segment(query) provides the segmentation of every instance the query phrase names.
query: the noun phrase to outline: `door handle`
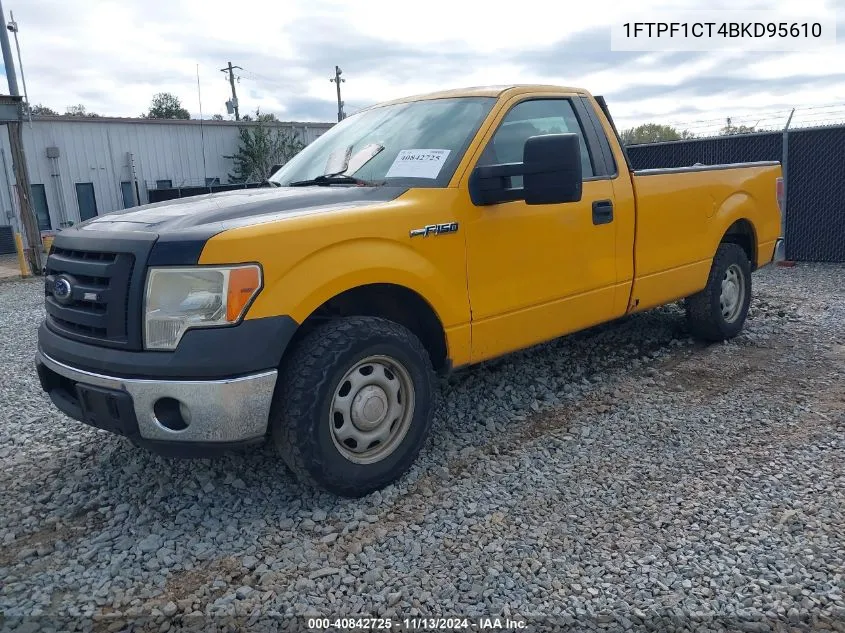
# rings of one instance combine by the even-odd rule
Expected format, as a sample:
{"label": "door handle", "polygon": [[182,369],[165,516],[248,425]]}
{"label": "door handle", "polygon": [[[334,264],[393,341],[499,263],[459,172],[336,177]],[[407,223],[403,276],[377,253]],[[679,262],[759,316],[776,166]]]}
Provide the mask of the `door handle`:
{"label": "door handle", "polygon": [[592,220],[594,225],[598,225],[610,223],[613,221],[613,205],[612,200],[601,200],[592,202]]}

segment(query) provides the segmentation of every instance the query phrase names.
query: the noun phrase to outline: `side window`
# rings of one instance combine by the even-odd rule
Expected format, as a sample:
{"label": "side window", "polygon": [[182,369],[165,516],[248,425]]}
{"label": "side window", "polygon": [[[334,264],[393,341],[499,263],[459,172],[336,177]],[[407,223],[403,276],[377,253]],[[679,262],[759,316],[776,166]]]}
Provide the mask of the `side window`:
{"label": "side window", "polygon": [[[569,99],[537,99],[522,102],[514,106],[504,118],[479,159],[478,165],[518,162],[522,162],[524,143],[530,136],[560,133],[574,133],[578,134],[581,151],[582,171],[584,179],[594,176],[594,170],[581,126]],[[511,177],[511,187],[522,187],[522,176]]]}

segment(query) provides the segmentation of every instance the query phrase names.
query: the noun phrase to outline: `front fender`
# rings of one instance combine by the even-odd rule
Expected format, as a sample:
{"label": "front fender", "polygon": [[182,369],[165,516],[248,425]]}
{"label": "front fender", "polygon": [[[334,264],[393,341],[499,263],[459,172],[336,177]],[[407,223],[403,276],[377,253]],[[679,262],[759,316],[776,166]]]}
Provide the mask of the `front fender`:
{"label": "front fender", "polygon": [[359,286],[378,283],[395,284],[416,292],[430,304],[445,328],[469,322],[469,307],[465,280],[449,274],[448,270],[441,268],[411,247],[386,238],[357,238],[328,245],[307,255],[264,288],[250,310],[247,319],[286,314],[301,323],[323,303],[343,292]]}

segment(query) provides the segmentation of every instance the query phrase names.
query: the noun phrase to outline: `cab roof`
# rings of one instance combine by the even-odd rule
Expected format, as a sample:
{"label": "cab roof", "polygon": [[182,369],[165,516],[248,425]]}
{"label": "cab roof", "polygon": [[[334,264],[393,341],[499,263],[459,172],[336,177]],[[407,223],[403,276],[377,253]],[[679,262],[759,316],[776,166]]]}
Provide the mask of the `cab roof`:
{"label": "cab roof", "polygon": [[562,93],[575,93],[590,96],[586,90],[579,88],[540,84],[510,84],[508,85],[494,85],[459,88],[415,95],[374,104],[371,108],[394,104],[425,100],[461,97],[494,97],[498,98],[503,96],[510,97],[525,93],[545,92]]}

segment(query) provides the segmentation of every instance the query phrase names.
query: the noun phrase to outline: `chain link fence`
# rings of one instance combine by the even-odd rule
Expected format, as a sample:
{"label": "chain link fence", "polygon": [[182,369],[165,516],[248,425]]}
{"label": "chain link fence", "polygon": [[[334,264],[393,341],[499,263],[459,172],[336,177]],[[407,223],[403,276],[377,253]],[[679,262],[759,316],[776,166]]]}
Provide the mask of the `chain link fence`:
{"label": "chain link fence", "polygon": [[812,261],[845,262],[845,126],[801,130],[788,133],[787,172],[786,255],[789,259]]}
{"label": "chain link fence", "polygon": [[779,132],[756,133],[627,146],[627,150],[634,169],[664,168],[692,166],[697,163],[714,164],[777,160],[786,165],[785,179],[786,183],[785,243],[786,259],[804,261],[845,262],[845,125],[790,130],[786,134]]}

